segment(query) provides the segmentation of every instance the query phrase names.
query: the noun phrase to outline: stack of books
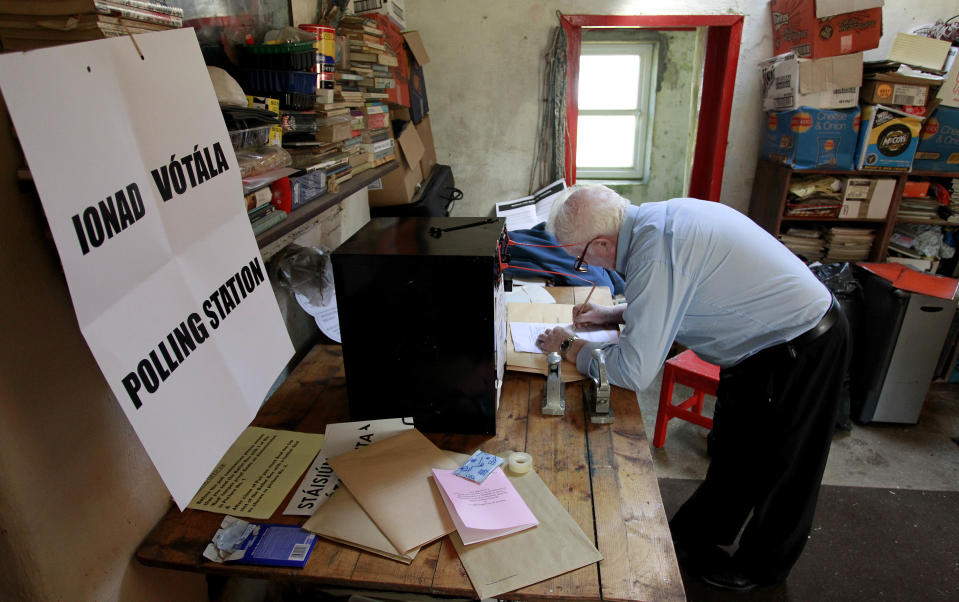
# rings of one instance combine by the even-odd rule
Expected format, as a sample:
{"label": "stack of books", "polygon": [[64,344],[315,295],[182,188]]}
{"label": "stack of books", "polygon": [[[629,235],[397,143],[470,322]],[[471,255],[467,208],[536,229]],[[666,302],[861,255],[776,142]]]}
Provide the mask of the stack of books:
{"label": "stack of books", "polygon": [[350,97],[368,100],[382,100],[388,97],[387,90],[396,87],[396,82],[389,69],[398,65],[398,59],[391,49],[387,46],[383,30],[378,27],[375,20],[353,15],[345,15],[340,22],[337,33],[347,41],[349,58],[348,79],[344,73],[342,81],[338,82],[340,95],[345,99]]}
{"label": "stack of books", "polygon": [[934,220],[939,218],[938,211],[939,203],[936,199],[926,198],[917,198],[903,197],[899,208],[898,217],[907,219],[916,220],[920,219],[925,220]]}
{"label": "stack of books", "polygon": [[825,253],[825,241],[822,237],[820,230],[815,228],[790,228],[784,233],[779,235],[779,240],[796,255],[804,259],[808,263],[816,261],[821,261]]}
{"label": "stack of books", "polygon": [[69,43],[179,28],[183,21],[183,9],[170,5],[164,0],[35,0],[27,2],[22,0],[0,0],[0,43],[6,51],[21,51]]}
{"label": "stack of books", "polygon": [[826,263],[861,261],[868,259],[875,239],[875,230],[849,227],[830,227],[825,232],[824,237],[827,247],[826,255],[822,261]]}

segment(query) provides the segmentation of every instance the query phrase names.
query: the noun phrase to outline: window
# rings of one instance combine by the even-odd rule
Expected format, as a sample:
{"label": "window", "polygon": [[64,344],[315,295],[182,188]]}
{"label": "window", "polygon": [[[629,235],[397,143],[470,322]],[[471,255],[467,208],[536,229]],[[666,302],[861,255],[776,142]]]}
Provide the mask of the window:
{"label": "window", "polygon": [[655,85],[658,46],[657,42],[583,42],[581,46],[579,76],[576,154],[577,179],[642,180],[648,177],[649,165],[647,149],[650,143],[655,95],[650,88]]}

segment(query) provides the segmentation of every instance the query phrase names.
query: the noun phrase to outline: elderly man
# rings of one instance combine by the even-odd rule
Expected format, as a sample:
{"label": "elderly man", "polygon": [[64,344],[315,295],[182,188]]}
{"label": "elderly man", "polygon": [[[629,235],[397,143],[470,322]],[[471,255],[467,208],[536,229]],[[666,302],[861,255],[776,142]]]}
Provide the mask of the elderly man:
{"label": "elderly man", "polygon": [[[583,342],[573,330],[557,326],[536,340],[543,352],[559,351],[583,373],[596,375],[592,349],[603,347],[610,382],[636,391],[647,387],[657,375],[674,341],[694,350],[701,358],[722,367],[709,448],[711,459],[705,480],[669,522],[682,567],[715,586],[740,591],[783,582],[800,554],[809,533],[836,417],[841,379],[847,363],[848,324],[828,289],[784,246],[742,214],[718,203],[685,198],[634,205],[604,186],[578,188],[554,207],[547,226],[579,263],[612,268],[625,277],[627,303],[611,307],[580,305],[573,308],[575,328],[611,323],[625,324],[618,344]],[[724,547],[732,545],[742,530],[737,549],[730,555]]]}

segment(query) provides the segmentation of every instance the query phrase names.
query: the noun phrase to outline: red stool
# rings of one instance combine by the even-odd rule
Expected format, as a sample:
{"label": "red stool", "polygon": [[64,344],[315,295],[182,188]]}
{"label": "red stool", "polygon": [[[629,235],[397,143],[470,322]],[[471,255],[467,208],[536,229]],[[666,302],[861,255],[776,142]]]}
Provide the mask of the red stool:
{"label": "red stool", "polygon": [[[661,448],[665,440],[668,420],[678,418],[711,429],[713,425],[712,419],[702,416],[704,394],[716,395],[719,379],[720,367],[701,360],[692,350],[687,350],[664,362],[664,371],[653,443],[655,448]],[[677,405],[672,404],[673,387],[676,383],[694,388],[694,394],[690,397]]]}

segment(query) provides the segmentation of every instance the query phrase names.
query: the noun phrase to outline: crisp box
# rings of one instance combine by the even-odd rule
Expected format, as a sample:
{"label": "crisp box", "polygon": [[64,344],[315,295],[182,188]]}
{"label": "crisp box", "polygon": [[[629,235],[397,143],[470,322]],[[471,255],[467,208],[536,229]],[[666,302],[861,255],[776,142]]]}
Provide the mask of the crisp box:
{"label": "crisp box", "polygon": [[791,51],[760,62],[763,105],[764,110],[788,110],[803,106],[825,109],[843,109],[858,106],[859,90],[862,83],[863,63],[862,53],[857,53],[820,59],[800,59]]}
{"label": "crisp box", "polygon": [[864,79],[861,92],[861,99],[864,104],[906,105],[925,106],[927,102],[930,80],[896,73],[878,73]]}
{"label": "crisp box", "polygon": [[899,171],[906,172],[911,169],[914,155],[918,144],[922,118],[882,105],[862,105],[862,123],[856,155],[856,168],[862,170]]}
{"label": "crisp box", "polygon": [[801,107],[790,111],[772,111],[766,113],[766,124],[761,149],[761,156],[770,161],[785,164],[797,169],[829,168],[834,169],[852,169],[859,129],[860,112],[858,107],[840,110],[830,110]]}
{"label": "crisp box", "polygon": [[938,171],[959,173],[959,108],[944,107],[940,105],[927,120],[922,129],[912,165],[913,171]]}
{"label": "crisp box", "polygon": [[806,58],[821,58],[864,51],[878,47],[881,33],[883,0],[771,0],[770,5],[772,17],[774,49],[777,55],[792,49],[798,56]]}

